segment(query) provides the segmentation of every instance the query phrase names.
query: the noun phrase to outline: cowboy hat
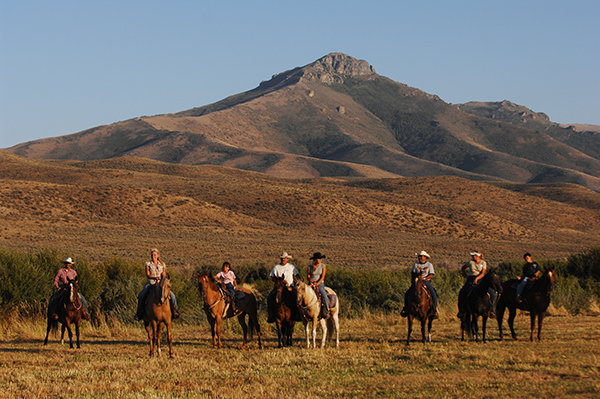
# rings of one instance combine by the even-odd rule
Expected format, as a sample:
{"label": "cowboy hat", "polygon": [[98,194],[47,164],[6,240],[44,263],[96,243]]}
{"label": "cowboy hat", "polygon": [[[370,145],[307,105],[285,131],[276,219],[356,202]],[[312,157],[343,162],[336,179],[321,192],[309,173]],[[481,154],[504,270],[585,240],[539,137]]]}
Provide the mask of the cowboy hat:
{"label": "cowboy hat", "polygon": [[415,255],[420,256],[424,256],[428,258],[430,258],[430,255],[426,252],[423,250],[421,251],[417,254]]}
{"label": "cowboy hat", "polygon": [[71,260],[73,259],[70,257],[67,258],[61,261],[64,264],[74,264],[75,262]]}
{"label": "cowboy hat", "polygon": [[326,258],[326,255],[323,255],[319,252],[315,252],[311,258],[308,259],[311,260],[318,259],[322,259]]}
{"label": "cowboy hat", "polygon": [[279,257],[281,259],[287,258],[288,259],[293,259],[291,255],[288,254],[288,253],[284,251]]}

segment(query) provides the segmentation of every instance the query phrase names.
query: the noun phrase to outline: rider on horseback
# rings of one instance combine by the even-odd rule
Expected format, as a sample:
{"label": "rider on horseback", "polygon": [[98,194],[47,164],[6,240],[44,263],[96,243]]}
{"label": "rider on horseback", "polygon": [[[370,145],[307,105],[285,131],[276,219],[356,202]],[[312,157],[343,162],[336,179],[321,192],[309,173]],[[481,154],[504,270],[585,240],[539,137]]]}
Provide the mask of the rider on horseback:
{"label": "rider on horseback", "polygon": [[229,296],[228,301],[232,306],[232,310],[235,316],[241,313],[238,309],[236,293],[237,288],[236,277],[234,273],[231,269],[231,266],[229,262],[224,262],[222,266],[222,270],[218,274],[214,276],[214,279],[218,281],[222,278],[222,287],[224,287],[223,291]]}
{"label": "rider on horseback", "polygon": [[[144,317],[144,305],[146,301],[146,297],[151,287],[152,287],[159,283],[162,278],[166,277],[166,266],[161,260],[157,249],[151,249],[151,261],[146,262],[145,266],[146,270],[147,282],[138,296],[137,310],[134,319],[137,320],[142,320]],[[172,311],[172,318],[177,319],[181,316],[179,312],[175,295],[173,291],[170,291],[170,303]]]}
{"label": "rider on horseback", "polygon": [[321,260],[327,257],[319,252],[315,252],[309,260],[312,260],[312,264],[309,265],[307,271],[309,283],[320,295],[322,305],[321,312],[321,317],[325,319],[329,318],[330,314],[327,293],[325,289],[324,280],[326,273],[326,265]]}
{"label": "rider on horseback", "polygon": [[[461,320],[465,312],[465,308],[466,298],[474,286],[478,284],[485,274],[487,269],[487,262],[483,260],[483,255],[479,252],[473,249],[470,253],[472,260],[466,263],[461,269],[462,274],[467,276],[467,279],[464,285],[459,292],[458,304],[459,310],[457,317]],[[492,306],[490,317],[495,318],[495,307],[496,291],[489,287],[488,292]]]}
{"label": "rider on horseback", "polygon": [[[65,265],[58,270],[54,279],[54,285],[57,290],[52,296],[49,302],[49,306],[51,310],[51,319],[58,320],[58,308],[61,298],[66,295],[66,291],[62,290],[63,286],[67,285],[70,281],[77,280],[77,272],[73,269],[71,267],[75,262],[69,257],[62,261],[61,262]],[[80,299],[84,307],[83,318],[89,321],[90,317],[88,313],[86,301],[82,294],[79,293]]]}
{"label": "rider on horseback", "polygon": [[[418,262],[414,264],[411,270],[411,274],[421,274],[423,277],[423,282],[430,292],[434,305],[434,319],[438,319],[437,304],[438,297],[436,291],[432,285],[431,281],[435,274],[433,265],[427,260],[431,257],[427,252],[423,251],[417,254]],[[406,317],[408,316],[406,308],[406,304],[408,303],[408,298],[414,286],[412,286],[405,292],[405,305],[401,312],[401,317]]]}
{"label": "rider on horseback", "polygon": [[[278,265],[274,266],[270,274],[271,279],[275,282],[277,278],[284,278],[288,290],[293,292],[294,297],[296,297],[294,280],[294,276],[299,275],[298,271],[294,265],[287,262],[293,258],[284,251],[280,256],[280,262]],[[273,289],[267,298],[267,304],[268,316],[267,323],[275,323],[274,304],[276,293],[275,289]],[[297,306],[293,310],[293,319],[296,321],[303,321]]]}
{"label": "rider on horseback", "polygon": [[524,256],[526,263],[523,267],[522,276],[518,277],[521,280],[517,288],[516,295],[517,303],[521,303],[522,299],[521,297],[524,289],[529,281],[538,278],[541,273],[540,267],[537,263],[533,261],[530,253],[526,253]]}

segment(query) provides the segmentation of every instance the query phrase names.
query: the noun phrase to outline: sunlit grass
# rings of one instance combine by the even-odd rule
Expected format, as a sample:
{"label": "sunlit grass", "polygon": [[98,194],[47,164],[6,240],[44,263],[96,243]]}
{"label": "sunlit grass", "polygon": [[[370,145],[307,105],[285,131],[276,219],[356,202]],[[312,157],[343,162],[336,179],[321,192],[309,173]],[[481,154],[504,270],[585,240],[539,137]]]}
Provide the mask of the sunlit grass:
{"label": "sunlit grass", "polygon": [[544,324],[543,342],[528,342],[528,318],[521,314],[515,322],[520,341],[499,341],[496,322],[488,324],[488,344],[461,341],[458,321],[447,314],[434,323],[432,343],[424,345],[416,340],[420,335],[419,327],[413,332],[415,339],[406,346],[406,320],[392,314],[381,313],[360,318],[341,320],[341,349],[308,350],[304,348],[305,342],[301,325],[296,328],[294,346],[288,349],[277,349],[276,333],[261,319],[266,348],[260,351],[255,338],[247,350],[241,350],[241,337],[238,324],[232,321],[224,329],[224,349],[212,349],[208,326],[174,326],[174,342],[175,359],[149,358],[145,332],[142,326],[120,325],[95,329],[85,323],[82,333],[82,350],[70,350],[67,345],[61,346],[53,336],[47,347],[42,345],[45,328],[43,322],[20,321],[4,332],[0,347],[3,357],[0,367],[0,386],[7,397],[232,397],[301,397],[305,398],[336,397],[467,397],[596,397],[600,392],[600,318],[591,316],[549,317]]}

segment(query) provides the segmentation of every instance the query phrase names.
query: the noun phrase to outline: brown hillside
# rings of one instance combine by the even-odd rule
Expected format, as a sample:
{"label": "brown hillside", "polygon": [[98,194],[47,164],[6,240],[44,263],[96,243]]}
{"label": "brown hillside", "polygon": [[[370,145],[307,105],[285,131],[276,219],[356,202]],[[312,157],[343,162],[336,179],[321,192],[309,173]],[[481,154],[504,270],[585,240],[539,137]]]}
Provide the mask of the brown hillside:
{"label": "brown hillside", "polygon": [[529,186],[516,184],[476,182],[454,177],[395,178],[381,179],[349,178],[282,179],[220,166],[185,166],[134,158],[87,162],[29,160],[0,151],[0,217],[4,222],[0,230],[0,246],[19,249],[58,248],[77,258],[83,256],[101,261],[112,255],[138,259],[147,257],[149,247],[160,247],[169,264],[183,266],[223,262],[272,264],[283,249],[293,254],[301,266],[315,250],[327,253],[330,264],[351,267],[361,266],[392,267],[407,266],[416,251],[426,248],[437,265],[457,266],[468,257],[466,252],[473,247],[483,251],[490,262],[519,258],[524,251],[531,251],[538,257],[564,257],[599,243],[600,194],[575,185],[563,184]]}
{"label": "brown hillside", "polygon": [[478,181],[507,181],[519,183],[575,183],[600,192],[600,140],[591,132],[576,134],[553,123],[544,115],[506,101],[499,103],[469,103],[458,106],[446,103],[438,97],[378,75],[368,62],[339,53],[331,53],[310,64],[281,73],[252,90],[231,96],[215,103],[172,114],[135,118],[65,136],[24,143],[8,149],[12,153],[30,158],[90,161],[123,157],[142,157],[175,164],[200,165],[218,165],[263,173],[282,178],[347,177],[381,178],[386,177],[452,176]]}

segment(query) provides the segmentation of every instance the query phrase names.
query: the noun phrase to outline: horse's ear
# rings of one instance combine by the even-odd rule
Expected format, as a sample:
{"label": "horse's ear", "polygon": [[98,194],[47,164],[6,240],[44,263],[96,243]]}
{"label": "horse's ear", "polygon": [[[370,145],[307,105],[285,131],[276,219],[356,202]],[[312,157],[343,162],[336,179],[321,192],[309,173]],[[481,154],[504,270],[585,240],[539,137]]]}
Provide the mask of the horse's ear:
{"label": "horse's ear", "polygon": [[169,279],[171,279],[170,274],[171,273],[167,273],[166,275],[167,279],[171,280]]}

